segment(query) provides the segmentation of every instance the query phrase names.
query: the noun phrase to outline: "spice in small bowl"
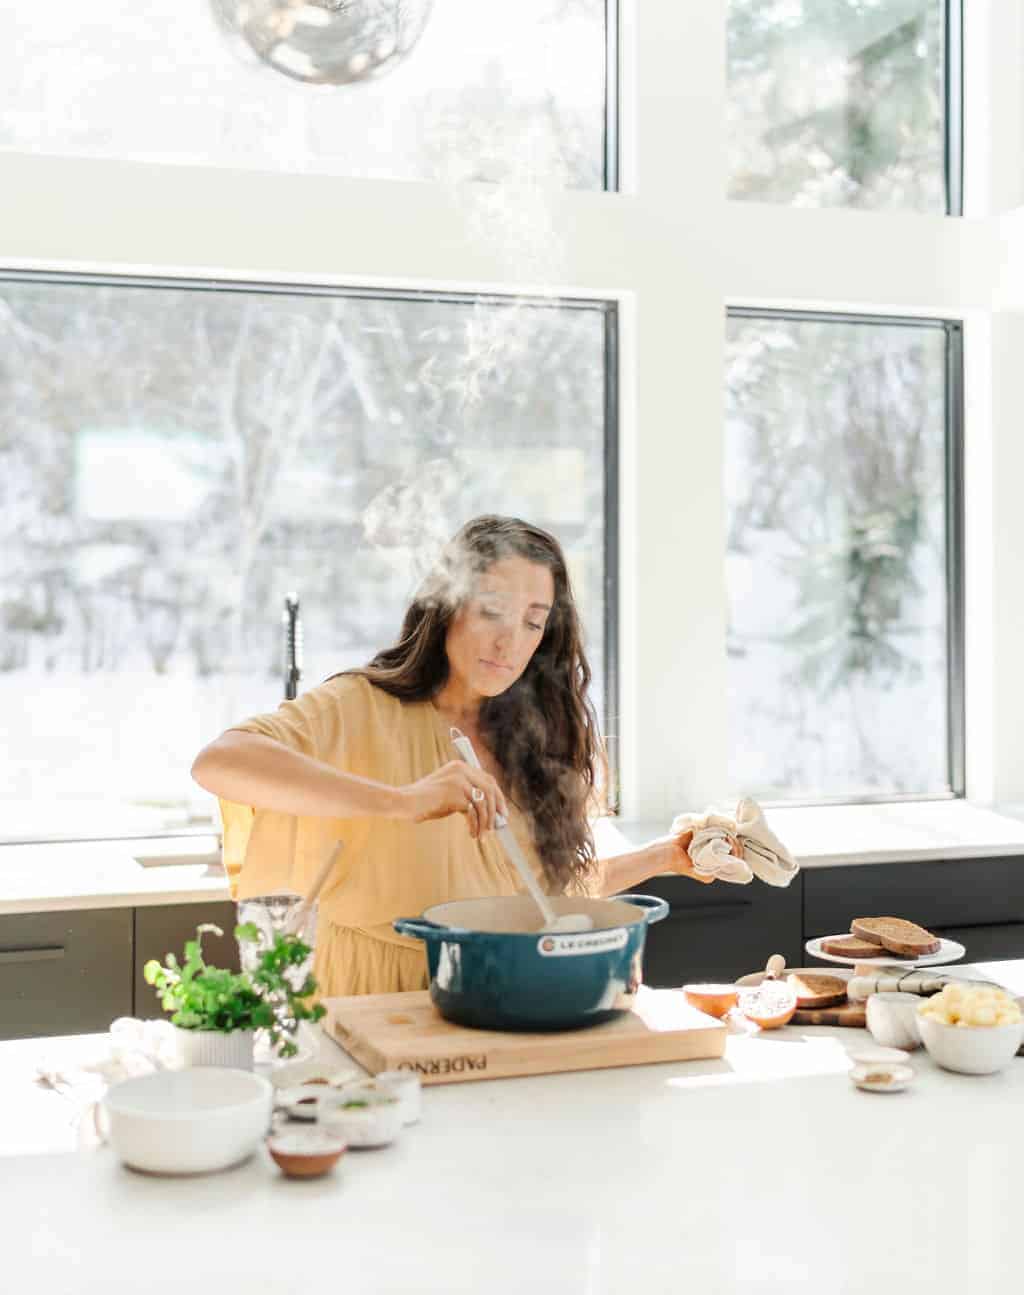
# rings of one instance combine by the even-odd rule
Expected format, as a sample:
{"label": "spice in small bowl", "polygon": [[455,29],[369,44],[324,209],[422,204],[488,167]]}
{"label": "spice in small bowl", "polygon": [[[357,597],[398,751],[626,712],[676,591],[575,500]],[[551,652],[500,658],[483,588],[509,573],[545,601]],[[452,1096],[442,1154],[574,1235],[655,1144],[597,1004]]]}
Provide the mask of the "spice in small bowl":
{"label": "spice in small bowl", "polygon": [[396,1071],[380,1071],[375,1078],[375,1087],[398,1099],[403,1125],[416,1123],[421,1117],[421,1084],[417,1075],[408,1071]]}
{"label": "spice in small bowl", "polygon": [[338,1134],[351,1147],[378,1147],[387,1145],[395,1140],[403,1124],[403,1111],[399,1099],[371,1080],[363,1080],[339,1090],[325,1090],[318,1103],[318,1116],[321,1126]]}
{"label": "spice in small bowl", "polygon": [[313,1122],[317,1119],[318,1101],[328,1084],[325,1080],[320,1083],[312,1081],[290,1088],[277,1090],[275,1100],[277,1108],[285,1111],[293,1119]]}
{"label": "spice in small bowl", "polygon": [[914,1072],[911,1067],[897,1062],[875,1062],[871,1063],[855,1065],[850,1072],[852,1082],[863,1091],[886,1092],[896,1092],[903,1091],[913,1079]]}
{"label": "spice in small bowl", "polygon": [[328,1130],[314,1128],[299,1130],[286,1130],[273,1133],[267,1140],[267,1147],[270,1155],[287,1178],[311,1178],[323,1176],[331,1170],[346,1150],[346,1143],[340,1136]]}

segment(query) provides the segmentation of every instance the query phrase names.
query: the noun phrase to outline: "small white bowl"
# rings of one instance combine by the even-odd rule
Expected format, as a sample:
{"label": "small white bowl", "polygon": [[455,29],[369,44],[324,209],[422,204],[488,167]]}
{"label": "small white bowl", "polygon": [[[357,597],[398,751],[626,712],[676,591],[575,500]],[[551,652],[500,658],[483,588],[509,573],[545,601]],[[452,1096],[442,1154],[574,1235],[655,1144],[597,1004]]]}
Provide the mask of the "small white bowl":
{"label": "small white bowl", "polygon": [[910,1066],[896,1063],[888,1065],[879,1064],[854,1066],[850,1072],[851,1081],[859,1088],[865,1091],[880,1092],[902,1092],[912,1081],[914,1073]]}
{"label": "small white bowl", "polygon": [[311,1058],[293,1059],[276,1063],[268,1077],[275,1089],[289,1089],[305,1085],[338,1087],[342,1085],[362,1078],[362,1072],[351,1065],[339,1065],[326,1063],[316,1057]]}
{"label": "small white bowl", "polygon": [[286,1178],[313,1178],[322,1176],[330,1171],[347,1149],[342,1137],[323,1129],[314,1129],[282,1130],[271,1135],[267,1140],[267,1150]]}
{"label": "small white bowl", "polygon": [[925,1049],[940,1067],[960,1073],[979,1075],[995,1073],[1006,1067],[1014,1057],[1024,1038],[1024,1021],[1002,1026],[981,1026],[951,1025],[919,1014],[917,1023]]}
{"label": "small white bowl", "polygon": [[325,1085],[306,1084],[288,1088],[276,1088],[275,1093],[275,1104],[278,1109],[283,1109],[293,1119],[315,1122],[318,1118],[319,1100],[323,1093]]}
{"label": "small white bowl", "polygon": [[376,1086],[398,1099],[403,1125],[415,1124],[420,1119],[422,1107],[421,1092],[421,1085],[418,1075],[408,1071],[382,1071],[375,1076]]}
{"label": "small white bowl", "polygon": [[922,1044],[917,1024],[917,1011],[922,1001],[921,996],[903,992],[879,992],[869,996],[866,1002],[866,1021],[868,1030],[878,1044],[897,1049],[914,1050]]}
{"label": "small white bowl", "polygon": [[103,1099],[109,1125],[109,1140],[118,1157],[132,1168],[159,1174],[191,1174],[217,1171],[239,1163],[252,1153],[267,1133],[270,1123],[273,1090],[267,1078],[235,1068],[199,1067],[173,1071],[164,1071],[129,1079],[113,1086]]}
{"label": "small white bowl", "polygon": [[862,1044],[850,1049],[849,1054],[851,1061],[860,1066],[875,1067],[899,1064],[907,1064],[910,1059],[908,1053],[904,1050],[868,1044]]}
{"label": "small white bowl", "polygon": [[403,1108],[398,1098],[374,1085],[374,1081],[369,1080],[337,1090],[328,1090],[320,1096],[318,1104],[318,1119],[321,1127],[342,1137],[350,1148],[378,1147],[394,1142],[403,1124]]}

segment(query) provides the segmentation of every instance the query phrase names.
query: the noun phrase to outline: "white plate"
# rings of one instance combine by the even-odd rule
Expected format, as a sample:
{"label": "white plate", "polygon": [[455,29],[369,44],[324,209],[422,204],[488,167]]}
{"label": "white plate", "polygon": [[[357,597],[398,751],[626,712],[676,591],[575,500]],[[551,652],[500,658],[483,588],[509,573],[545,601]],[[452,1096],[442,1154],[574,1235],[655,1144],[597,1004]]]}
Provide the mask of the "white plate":
{"label": "white plate", "polygon": [[894,1064],[887,1069],[892,1078],[885,1084],[871,1083],[868,1076],[880,1068],[876,1066],[854,1066],[850,1072],[851,1081],[861,1090],[875,1092],[896,1092],[903,1091],[912,1082],[914,1075],[912,1068],[906,1065]]}
{"label": "white plate", "polygon": [[839,938],[850,933],[844,932],[839,935],[828,935],[809,940],[804,945],[806,952],[812,956],[826,962],[845,966],[878,965],[895,966],[909,968],[942,964],[954,962],[964,957],[966,951],[964,946],[954,941],[940,938],[940,949],[935,953],[916,958],[899,958],[884,954],[876,958],[853,958],[839,956],[823,952],[821,946],[823,941]]}

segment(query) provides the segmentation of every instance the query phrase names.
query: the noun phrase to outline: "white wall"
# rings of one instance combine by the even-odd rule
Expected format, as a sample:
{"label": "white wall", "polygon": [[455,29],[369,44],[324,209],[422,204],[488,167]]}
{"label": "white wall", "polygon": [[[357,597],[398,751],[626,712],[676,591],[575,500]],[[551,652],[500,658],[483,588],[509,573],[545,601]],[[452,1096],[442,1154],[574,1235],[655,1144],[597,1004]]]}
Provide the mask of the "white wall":
{"label": "white wall", "polygon": [[968,203],[966,220],[786,209],[724,201],[724,0],[623,0],[623,195],[555,192],[545,195],[550,219],[567,234],[561,283],[536,285],[518,278],[498,226],[477,219],[483,190],[436,185],[237,172],[28,156],[0,156],[0,264],[13,267],[124,270],[357,284],[563,290],[574,295],[613,296],[622,301],[622,622],[624,811],[658,819],[726,793],[723,513],[721,493],[724,307],[729,304],[829,306],[964,318],[968,356],[968,456],[979,455],[969,480],[968,561],[974,562],[969,643],[969,779],[973,794],[1024,801],[1024,614],[1017,608],[1024,575],[1024,513],[1017,484],[1024,468],[1024,363],[1024,135],[1021,0],[967,0]]}

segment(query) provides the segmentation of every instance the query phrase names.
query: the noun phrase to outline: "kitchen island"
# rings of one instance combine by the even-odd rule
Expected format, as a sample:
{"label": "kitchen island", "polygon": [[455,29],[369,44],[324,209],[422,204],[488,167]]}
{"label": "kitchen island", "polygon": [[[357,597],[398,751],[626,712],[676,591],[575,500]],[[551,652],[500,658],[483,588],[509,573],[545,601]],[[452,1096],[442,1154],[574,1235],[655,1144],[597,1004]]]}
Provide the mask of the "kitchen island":
{"label": "kitchen island", "polygon": [[[75,1152],[67,1098],[30,1084],[38,1055],[88,1056],[101,1039],[24,1040],[0,1045],[0,1145],[11,1154],[1,1161],[4,1289],[56,1295],[230,1291],[257,1295],[338,1289],[346,1294],[534,1292],[615,1295],[631,1292],[821,1292],[849,1295],[882,1291],[985,1294],[1018,1289],[1022,1249],[1016,1184],[1024,1157],[1024,1057],[996,1076],[970,1077],[940,1071],[923,1051],[912,1054],[916,1080],[905,1094],[876,1094],[857,1091],[848,1079],[848,1049],[869,1039],[864,1031],[790,1026],[781,1031],[729,1038],[724,1059],[425,1088],[423,1118],[388,1149],[347,1153],[329,1178],[306,1182],[283,1180],[264,1149],[240,1167],[216,1175],[178,1179],[145,1176],[122,1167],[108,1148]],[[1024,961],[955,968],[958,976],[979,973],[1024,994]],[[344,1053],[324,1037],[322,1056],[344,1062]]]}

